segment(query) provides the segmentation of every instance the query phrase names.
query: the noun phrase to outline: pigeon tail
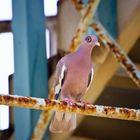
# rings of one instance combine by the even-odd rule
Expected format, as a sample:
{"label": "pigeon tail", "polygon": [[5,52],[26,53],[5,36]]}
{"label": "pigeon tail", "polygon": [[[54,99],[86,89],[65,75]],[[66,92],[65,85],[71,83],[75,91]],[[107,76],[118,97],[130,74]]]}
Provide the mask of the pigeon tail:
{"label": "pigeon tail", "polygon": [[76,114],[72,113],[57,112],[56,111],[53,117],[50,125],[49,130],[54,133],[61,133],[71,131],[75,129],[76,127]]}

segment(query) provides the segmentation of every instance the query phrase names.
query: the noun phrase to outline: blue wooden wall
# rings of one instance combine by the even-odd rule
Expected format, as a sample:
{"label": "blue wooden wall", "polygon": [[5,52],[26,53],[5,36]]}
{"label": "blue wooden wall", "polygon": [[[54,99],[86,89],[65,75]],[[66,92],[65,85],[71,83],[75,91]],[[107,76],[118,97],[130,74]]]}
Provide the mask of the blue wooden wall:
{"label": "blue wooden wall", "polygon": [[[13,7],[13,17],[12,26],[14,37],[14,58],[15,62],[14,85],[14,94],[19,95],[28,96],[43,97],[47,97],[47,93],[48,89],[47,84],[47,64],[46,59],[45,36],[45,23],[43,0],[14,0],[12,1]],[[28,109],[19,108],[15,108],[14,112],[15,116],[15,126],[16,140],[28,140],[32,133],[34,127],[37,122],[38,116],[39,118],[40,111],[35,111]]]}

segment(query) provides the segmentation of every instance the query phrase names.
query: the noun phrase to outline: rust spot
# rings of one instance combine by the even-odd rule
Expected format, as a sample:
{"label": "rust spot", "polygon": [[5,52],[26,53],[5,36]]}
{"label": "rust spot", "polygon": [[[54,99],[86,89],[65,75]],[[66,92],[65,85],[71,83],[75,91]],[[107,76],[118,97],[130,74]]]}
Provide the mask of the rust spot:
{"label": "rust spot", "polygon": [[104,110],[105,114],[114,114],[115,112],[115,107],[105,107]]}
{"label": "rust spot", "polygon": [[65,101],[61,101],[59,104],[59,109],[62,111],[66,111],[67,107],[68,107],[68,103]]}
{"label": "rust spot", "polygon": [[105,40],[106,38],[106,37],[102,32],[100,35],[99,33],[99,38],[100,36],[101,40]]}
{"label": "rust spot", "polygon": [[0,102],[2,102],[2,98],[0,96]]}
{"label": "rust spot", "polygon": [[[98,26],[94,21],[90,26],[97,32],[101,31],[100,27],[98,27]],[[101,34],[101,36],[102,36],[102,35]]]}
{"label": "rust spot", "polygon": [[69,110],[75,112],[77,108],[76,107],[72,105],[73,106],[69,106]]}
{"label": "rust spot", "polygon": [[119,111],[121,114],[126,116],[127,117],[131,116],[130,115],[130,111],[128,109],[124,108],[120,109]]}
{"label": "rust spot", "polygon": [[127,62],[124,56],[122,54],[119,59],[122,64],[126,67],[127,63]]}
{"label": "rust spot", "polygon": [[77,103],[73,103],[72,106],[72,110],[76,110],[77,106]]}
{"label": "rust spot", "polygon": [[56,106],[56,102],[55,101],[51,101],[50,105],[54,106],[55,104]]}
{"label": "rust spot", "polygon": [[89,7],[86,12],[82,19],[82,21],[83,23],[90,12],[92,7],[90,3]]}
{"label": "rust spot", "polygon": [[90,26],[93,28],[97,27],[98,26],[94,21]]}
{"label": "rust spot", "polygon": [[67,106],[68,105],[67,101],[65,101],[63,100],[62,102],[64,106]]}
{"label": "rust spot", "polygon": [[98,32],[101,30],[97,27],[94,27],[94,29],[97,33]]}
{"label": "rust spot", "polygon": [[49,111],[48,110],[44,112],[43,113],[42,125],[44,125],[44,122],[45,124],[48,120],[49,116]]}
{"label": "rust spot", "polygon": [[33,134],[31,138],[31,139],[35,139],[36,138],[36,134]]}
{"label": "rust spot", "polygon": [[133,77],[139,82],[140,85],[140,80],[138,76],[137,78],[137,74],[134,72],[132,73]]}
{"label": "rust spot", "polygon": [[116,58],[121,58],[121,56],[119,52],[117,51],[119,50],[114,49],[112,50]]}
{"label": "rust spot", "polygon": [[130,111],[130,115],[132,118],[136,118],[136,112],[133,110]]}
{"label": "rust spot", "polygon": [[85,111],[86,110],[87,110],[86,104],[83,104],[81,107],[81,109]]}
{"label": "rust spot", "polygon": [[6,101],[4,102],[7,102],[12,101],[16,99],[16,98],[6,95],[2,98]]}
{"label": "rust spot", "polygon": [[83,1],[81,0],[79,0],[78,3],[79,5],[83,5]]}
{"label": "rust spot", "polygon": [[96,111],[96,106],[90,105],[86,105],[85,110],[87,113],[92,113],[90,112],[95,113]]}
{"label": "rust spot", "polygon": [[47,105],[51,103],[51,101],[50,100],[46,98],[45,100],[44,100]]}
{"label": "rust spot", "polygon": [[59,103],[58,103],[54,100],[44,99],[45,103],[46,104],[48,109],[50,109],[54,107],[54,105],[61,104]]}
{"label": "rust spot", "polygon": [[135,70],[131,64],[127,64],[127,67],[128,71],[134,72],[133,71]]}
{"label": "rust spot", "polygon": [[32,100],[30,97],[30,99],[34,105],[35,104],[38,102],[34,99]]}
{"label": "rust spot", "polygon": [[92,112],[96,112],[96,106],[95,106],[90,109]]}
{"label": "rust spot", "polygon": [[115,44],[111,43],[112,42],[107,42],[107,46],[108,45],[110,49],[114,49],[115,48]]}
{"label": "rust spot", "polygon": [[28,104],[32,104],[32,105],[37,103],[37,101],[36,100],[29,97],[19,97],[21,98],[17,98],[17,102],[18,101],[22,103]]}
{"label": "rust spot", "polygon": [[26,97],[22,98],[22,97],[18,99],[19,102],[28,103],[29,102],[28,98],[24,98]]}
{"label": "rust spot", "polygon": [[80,108],[81,108],[81,104],[79,103],[74,103],[74,106]]}
{"label": "rust spot", "polygon": [[121,55],[121,60],[120,60],[122,63],[123,64],[126,66],[127,65],[127,61],[123,55]]}

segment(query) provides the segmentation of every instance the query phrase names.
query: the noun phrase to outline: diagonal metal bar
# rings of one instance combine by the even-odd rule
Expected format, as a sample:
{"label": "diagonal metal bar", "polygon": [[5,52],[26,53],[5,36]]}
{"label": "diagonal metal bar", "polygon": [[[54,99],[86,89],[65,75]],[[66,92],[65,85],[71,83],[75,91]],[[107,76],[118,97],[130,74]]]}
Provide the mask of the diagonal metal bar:
{"label": "diagonal metal bar", "polygon": [[[116,41],[114,40],[113,39],[109,34],[99,22],[93,21],[93,24],[92,22],[91,26],[96,32],[99,38],[104,44],[105,46],[109,48],[109,49],[113,54],[114,56],[121,65],[126,71],[130,77],[135,82],[138,87],[140,87],[140,72],[135,65],[129,58]],[[81,14],[82,16],[82,11],[84,10],[83,7],[84,7],[83,3],[79,3],[75,0],[72,0],[75,6],[75,7]]]}
{"label": "diagonal metal bar", "polygon": [[[81,41],[82,37],[85,33],[91,23],[92,18],[94,14],[99,3],[99,0],[91,0],[85,8],[85,11],[84,9],[83,15],[77,28],[77,30],[74,37],[73,38],[71,43],[70,46],[69,52],[73,52],[75,49],[76,51],[77,45],[78,47]],[[48,127],[49,119],[51,118],[50,115],[49,111],[45,112],[43,111],[41,114],[37,124],[34,130],[31,140],[36,140],[34,139],[41,140],[44,134],[47,127]],[[52,87],[50,94],[49,95],[49,99],[53,99],[54,98],[54,94],[53,89]]]}
{"label": "diagonal metal bar", "polygon": [[101,0],[90,0],[86,7],[85,8],[82,14],[82,17],[80,21],[75,34],[72,40],[70,45],[69,52],[72,52],[76,50],[80,43],[82,39],[82,38],[86,32],[90,24],[94,14],[95,14],[95,12],[100,1]]}
{"label": "diagonal metal bar", "polygon": [[28,108],[32,109],[47,110],[53,110],[58,111],[75,113],[80,114],[92,116],[104,117],[108,118],[112,118],[126,120],[136,121],[140,121],[140,109],[132,109],[119,107],[115,107],[98,105],[93,105],[88,103],[82,102],[75,102],[68,100],[70,101],[62,101],[45,99],[41,98],[30,97],[11,95],[4,95],[0,94],[0,104],[3,105],[13,106],[20,107]]}
{"label": "diagonal metal bar", "polygon": [[108,47],[111,52],[112,52],[114,56],[120,64],[126,71],[128,74],[136,84],[139,88],[140,86],[140,72],[135,65],[129,58],[123,50],[111,36],[107,32],[99,22],[95,21],[93,21],[93,24],[92,22],[91,26],[96,32],[99,38],[103,43],[106,47]]}
{"label": "diagonal metal bar", "polygon": [[[46,111],[42,111],[39,118],[35,128],[34,129],[31,139],[32,140],[41,140],[42,139],[49,124],[49,122],[51,118],[52,114],[51,114],[50,110],[44,110]],[[48,99],[54,99],[54,92],[53,88],[52,88],[49,95]]]}
{"label": "diagonal metal bar", "polygon": [[31,140],[41,140],[42,139],[47,128],[49,124],[49,122],[51,118],[51,114],[50,110],[43,110],[39,118],[35,128],[34,127],[34,131],[32,135]]}

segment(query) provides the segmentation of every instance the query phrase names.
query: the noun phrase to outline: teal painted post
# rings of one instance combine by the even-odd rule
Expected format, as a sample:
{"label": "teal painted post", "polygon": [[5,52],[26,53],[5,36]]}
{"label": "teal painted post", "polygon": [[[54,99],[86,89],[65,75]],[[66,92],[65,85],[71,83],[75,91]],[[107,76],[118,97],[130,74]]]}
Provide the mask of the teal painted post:
{"label": "teal painted post", "polygon": [[99,20],[104,26],[112,36],[114,38],[116,38],[118,34],[117,14],[117,0],[100,0],[100,3],[97,10],[97,16]]}
{"label": "teal painted post", "polygon": [[[100,2],[96,12],[94,16],[95,18],[101,22],[101,23],[111,35],[113,38],[117,38],[118,33],[117,14],[117,0],[100,0]],[[95,34],[95,33],[92,28],[89,28],[87,32],[87,34]],[[86,6],[89,0],[83,0],[83,1]]]}
{"label": "teal painted post", "polygon": [[[47,63],[46,59],[45,38],[45,20],[43,6],[43,0],[13,0],[13,19],[12,26],[14,37],[14,59],[15,63],[14,84],[14,94],[22,95],[24,96],[47,97],[47,93],[48,89],[47,84]],[[15,129],[16,139],[19,140],[28,140],[36,123],[40,113],[39,111],[35,111],[28,109],[19,108],[15,108],[14,110],[15,124]]]}

